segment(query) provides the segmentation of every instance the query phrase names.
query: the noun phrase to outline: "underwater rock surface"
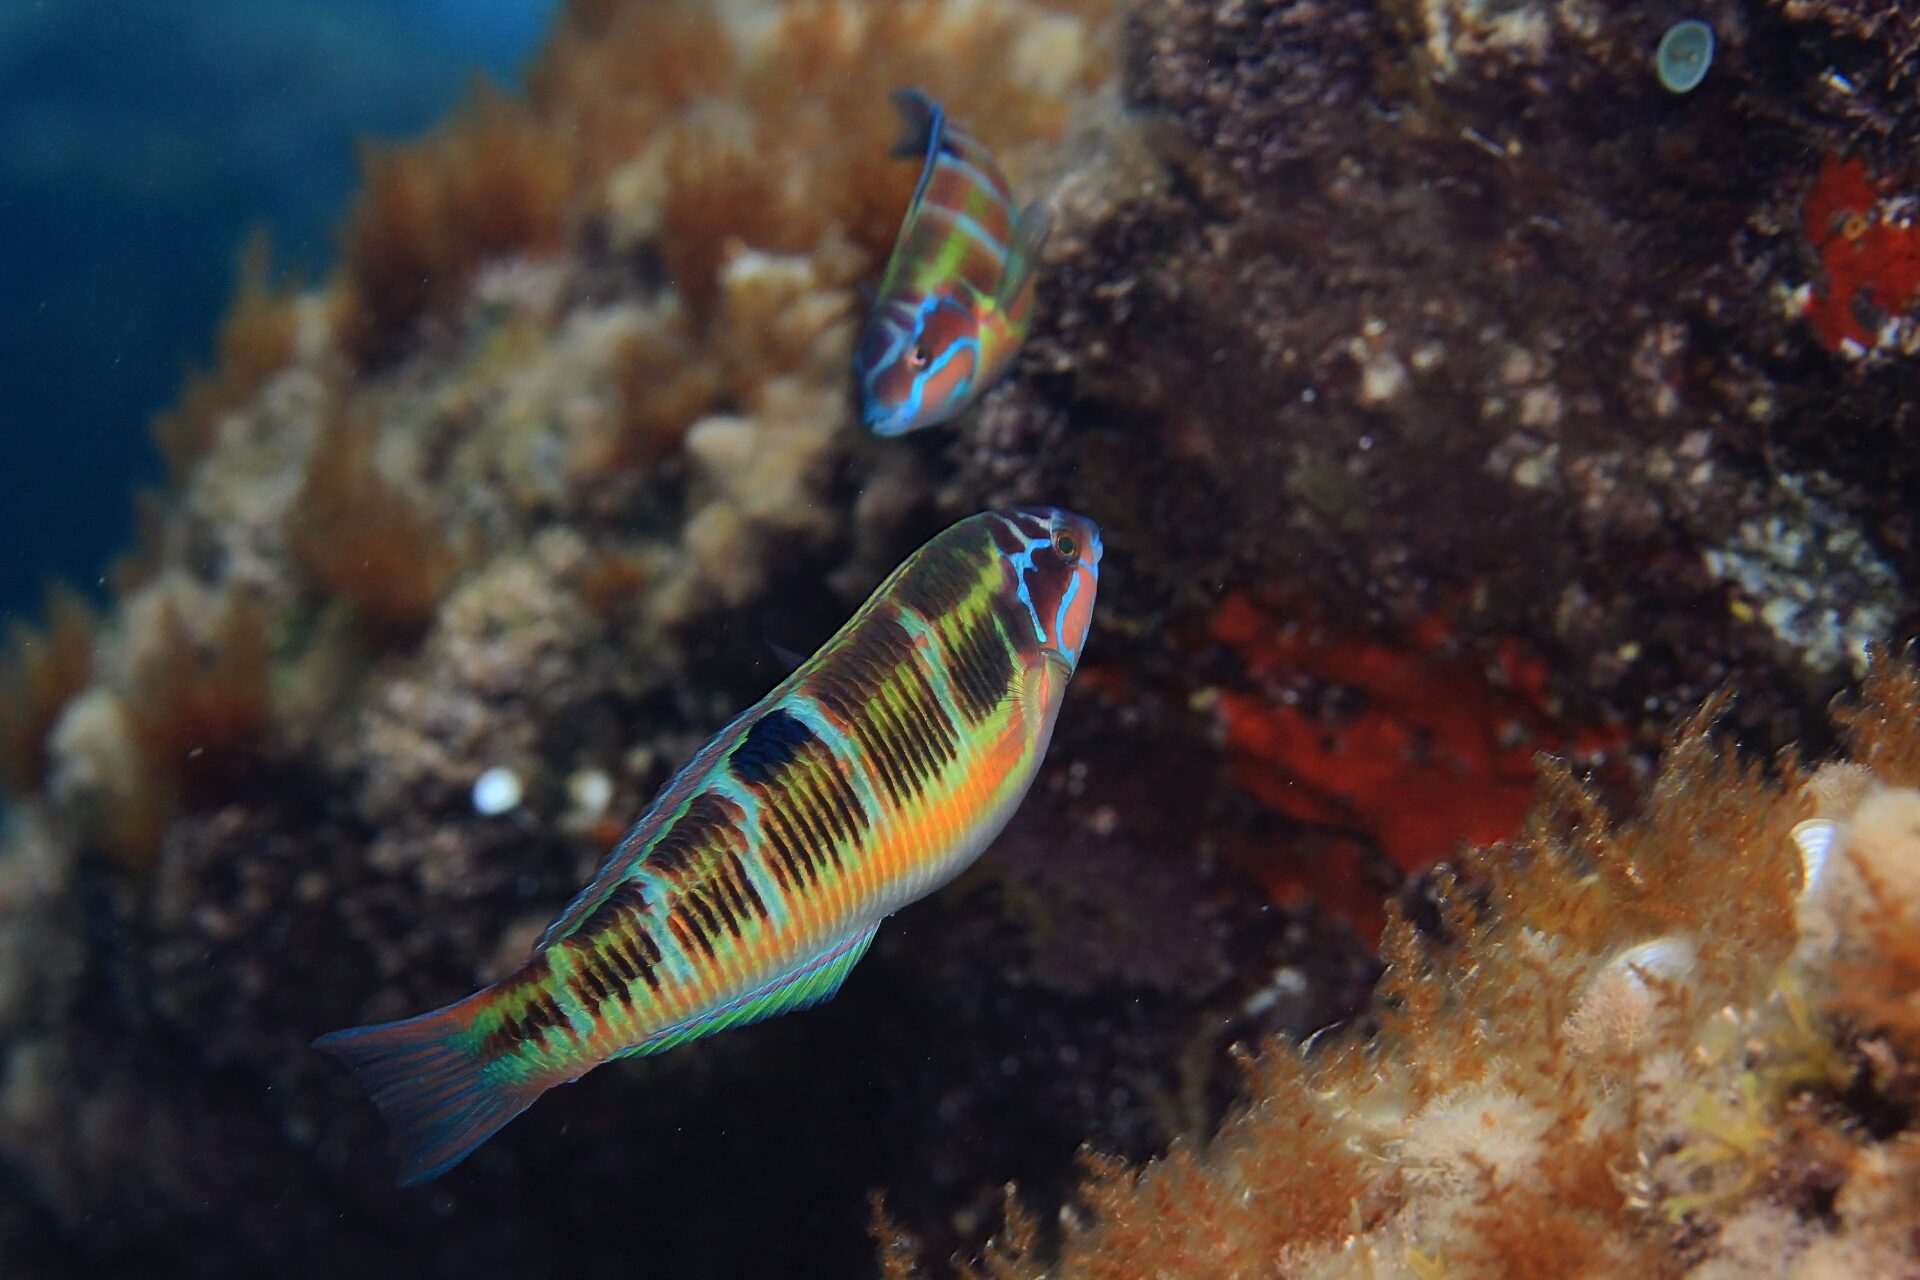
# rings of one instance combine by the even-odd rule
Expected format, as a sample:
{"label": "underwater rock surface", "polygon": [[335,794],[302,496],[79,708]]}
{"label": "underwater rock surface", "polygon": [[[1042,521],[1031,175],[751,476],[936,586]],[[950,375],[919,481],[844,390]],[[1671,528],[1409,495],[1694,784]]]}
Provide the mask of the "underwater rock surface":
{"label": "underwater rock surface", "polygon": [[[1920,903],[1920,738],[1914,715],[1920,680],[1910,667],[1880,668],[1844,719],[1851,760],[1772,782],[1711,739],[1713,708],[1675,735],[1642,814],[1616,823],[1569,777],[1549,778],[1524,837],[1471,856],[1435,887],[1441,927],[1389,926],[1373,1036],[1276,1045],[1248,1066],[1249,1100],[1202,1151],[1180,1146],[1143,1169],[1097,1160],[1050,1247],[1040,1248],[1034,1219],[1009,1199],[1009,1224],[985,1253],[997,1280],[1042,1277],[1396,1276],[1898,1276],[1920,1267],[1920,1149],[1914,1141]],[[875,1205],[887,1277],[919,1276],[912,1243]]]}
{"label": "underwater rock surface", "polygon": [[[1871,1198],[1911,1177],[1912,973],[1895,942],[1852,956],[1888,1004],[1828,1004],[1831,954],[1774,988],[1795,942],[1791,792],[1703,760],[1698,731],[1653,782],[1662,737],[1722,684],[1740,690],[1720,724],[1750,752],[1831,745],[1825,700],[1864,672],[1866,645],[1913,634],[1914,370],[1899,209],[1917,183],[1911,7],[1712,3],[1713,75],[1682,99],[1661,88],[1650,57],[1669,19],[1575,5],[1068,2],[574,3],[518,102],[485,93],[435,135],[373,158],[335,280],[300,296],[243,288],[208,373],[157,426],[174,471],[104,618],[63,597],[15,647],[0,700],[0,773],[12,798],[0,858],[0,1249],[50,1275],[162,1264],[192,1274],[534,1270],[698,1276],[862,1274],[869,1190],[930,1257],[977,1253],[1014,1178],[1032,1205],[1062,1203],[1081,1142],[1130,1161],[1203,1140],[1246,1086],[1256,1099],[1212,1153],[1100,1178],[1087,1216],[1056,1231],[1081,1275],[1136,1275],[1131,1230],[1163,1222],[1195,1276],[1309,1258],[1327,1274],[1496,1274],[1518,1264],[1470,1208],[1602,1089],[1645,1084],[1632,1028],[1668,1024],[1665,984],[1690,974],[1674,1043],[1734,1053],[1705,1010],[1730,1001],[1777,1043],[1755,1101],[1728,1055],[1690,1084],[1703,1108],[1752,1106],[1737,1155],[1661,1145],[1699,1109],[1671,1091],[1666,1121],[1584,1135],[1594,1160],[1568,1163],[1585,1257],[1684,1269],[1770,1231],[1841,1239],[1888,1219]],[[1085,509],[1107,530],[1100,619],[1041,780],[1002,840],[960,884],[893,920],[834,1003],[560,1089],[441,1184],[396,1194],[372,1109],[307,1042],[316,1031],[428,1009],[506,971],[674,767],[783,672],[768,645],[810,649],[909,548],[957,514],[1028,499]],[[850,344],[915,176],[892,159],[891,90],[909,83],[939,98],[1055,209],[1034,334],[1014,375],[954,430],[876,443],[853,422]],[[1245,1226],[1245,1192],[1274,1115],[1311,1147],[1295,1238]],[[1467,1056],[1480,999],[1527,982],[1540,1059]],[[1542,747],[1571,759],[1609,800],[1654,808],[1623,836],[1565,784],[1535,803],[1527,763]],[[1367,1006],[1386,897],[1386,982],[1355,1036],[1264,1054],[1249,1079],[1228,1050],[1351,1020]],[[1920,785],[1908,739],[1886,728],[1853,744],[1876,788]],[[1372,1052],[1406,1095],[1300,1102],[1303,1081],[1343,1088]],[[1606,1067],[1542,1098],[1501,1079],[1568,1058]],[[1614,838],[1641,848],[1604,892],[1567,882]],[[1337,1149],[1367,1123],[1389,1183],[1358,1176]],[[1044,1246],[1012,1233],[989,1273],[1035,1274]],[[1616,1196],[1593,1171],[1652,1150],[1657,1165]],[[1635,867],[1669,868],[1686,892],[1665,907],[1632,883]],[[1529,838],[1429,874],[1434,859],[1515,833],[1532,805]],[[474,784],[503,769],[519,805],[481,813]],[[1684,928],[1688,943],[1608,971],[1614,953]],[[1742,902],[1720,936],[1682,915],[1724,896]],[[1912,683],[1881,673],[1885,721],[1912,715]],[[1453,1142],[1488,1107],[1515,1122],[1477,1147]],[[1688,851],[1677,812],[1712,820],[1714,858]],[[1485,956],[1485,986],[1447,994],[1457,957]],[[1625,894],[1645,937],[1600,927]]]}

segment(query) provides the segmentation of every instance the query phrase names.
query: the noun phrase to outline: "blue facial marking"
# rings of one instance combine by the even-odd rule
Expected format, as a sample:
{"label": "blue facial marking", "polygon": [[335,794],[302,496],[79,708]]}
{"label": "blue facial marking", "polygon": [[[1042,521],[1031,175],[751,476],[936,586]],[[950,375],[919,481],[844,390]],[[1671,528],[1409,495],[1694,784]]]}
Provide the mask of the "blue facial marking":
{"label": "blue facial marking", "polygon": [[933,407],[938,416],[922,421],[928,383],[954,360],[969,355],[977,372],[982,351],[978,337],[954,339],[928,366],[914,376],[907,396],[889,407],[877,386],[878,378],[901,361],[908,350],[921,344],[930,317],[942,307],[954,309],[971,321],[974,315],[965,304],[945,294],[927,297],[909,312],[910,326],[889,316],[869,322],[886,326],[893,338],[885,350],[860,370],[864,420],[880,435],[898,434],[951,416],[955,408],[967,401],[977,381],[972,373],[959,380],[943,402]]}
{"label": "blue facial marking", "polygon": [[1019,553],[1009,556],[1010,563],[1014,566],[1017,596],[1025,607],[1033,624],[1036,642],[1046,644],[1048,637],[1031,596],[1027,582],[1027,572],[1035,568],[1033,558],[1034,550],[1042,544],[1028,539],[1026,548]]}
{"label": "blue facial marking", "polygon": [[[908,396],[896,412],[896,417],[907,425],[918,420],[921,413],[927,382],[964,351],[971,351],[977,369],[979,354],[978,339],[969,338],[954,341],[928,367],[915,376]],[[936,295],[923,300],[916,310],[912,341],[917,345],[924,333],[927,321],[940,307],[949,307],[970,316],[966,308],[950,297]],[[954,397],[955,403],[962,399],[973,381],[970,377],[962,382]]]}
{"label": "blue facial marking", "polygon": [[[968,338],[955,341],[926,369],[915,377],[910,393],[901,411],[908,419],[917,419],[921,412],[925,389],[929,380],[962,354],[971,352],[977,368],[979,348],[977,339]],[[951,399],[954,403],[962,400],[971,384],[971,377],[958,384]]]}
{"label": "blue facial marking", "polygon": [[1078,656],[1077,649],[1068,649],[1063,640],[1065,624],[1069,608],[1078,591],[1081,581],[1081,575],[1076,571],[1072,576],[1069,587],[1063,595],[1056,614],[1054,637],[1056,647],[1076,661]]}

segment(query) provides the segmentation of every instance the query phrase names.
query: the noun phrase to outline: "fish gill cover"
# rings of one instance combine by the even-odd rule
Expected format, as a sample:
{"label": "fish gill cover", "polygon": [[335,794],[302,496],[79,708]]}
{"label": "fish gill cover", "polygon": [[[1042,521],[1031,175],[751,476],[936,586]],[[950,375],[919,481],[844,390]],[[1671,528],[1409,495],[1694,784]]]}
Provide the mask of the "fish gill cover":
{"label": "fish gill cover", "polygon": [[[1835,768],[1828,701],[1915,627],[1914,378],[1898,231],[1918,182],[1920,10],[1864,0],[1708,3],[1713,72],[1684,97],[1662,87],[1651,58],[1677,14],[1532,3],[572,2],[559,18],[523,101],[485,93],[419,142],[371,153],[336,275],[305,291],[242,290],[215,371],[160,426],[174,469],[99,614],[63,597],[12,642],[0,736],[11,814],[0,859],[0,1239],[43,1271],[476,1273],[508,1267],[696,1276],[872,1274],[868,1191],[887,1275],[958,1254],[985,1275],[1808,1274],[1913,1270],[1915,680],[1897,655],[1879,660]],[[1105,531],[1101,618],[1032,798],[976,871],[886,933],[832,1005],[583,1080],[423,1194],[391,1191],[372,1112],[306,1041],[318,1030],[427,1009],[504,974],[672,768],[782,674],[766,642],[808,649],[925,534],[971,511],[1040,500],[1087,512]],[[889,156],[899,87],[940,100],[1052,214],[1031,335],[1010,376],[953,426],[876,442],[856,424],[851,347],[915,177]],[[1809,895],[1791,831],[1809,817],[1846,829],[1829,889]],[[1517,773],[1535,748],[1578,762],[1584,785],[1553,768],[1528,809]],[[474,783],[501,768],[519,784],[515,807],[477,813]]]}

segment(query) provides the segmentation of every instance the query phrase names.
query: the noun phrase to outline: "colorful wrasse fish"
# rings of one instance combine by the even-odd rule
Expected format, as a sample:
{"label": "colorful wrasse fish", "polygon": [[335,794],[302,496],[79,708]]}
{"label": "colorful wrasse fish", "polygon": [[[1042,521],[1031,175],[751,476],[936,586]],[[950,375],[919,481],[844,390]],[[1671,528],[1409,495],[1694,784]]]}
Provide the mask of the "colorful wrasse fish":
{"label": "colorful wrasse fish", "polygon": [[710,1033],[828,1000],[864,952],[883,918],[948,881],[982,852],[1010,818],[1032,781],[1090,626],[1102,549],[1098,527],[1081,516],[1041,507],[977,514],[945,530],[905,561],[818,652],[707,743],[673,779],[511,976],[450,1006],[406,1020],[333,1032],[314,1042],[352,1067],[395,1132],[406,1184],[429,1180],[450,1168],[549,1089],[616,1057],[659,1052]]}
{"label": "colorful wrasse fish", "polygon": [[1016,215],[1007,183],[988,149],[948,119],[939,105],[917,91],[907,89],[893,95],[907,129],[894,154],[925,156],[924,166],[878,290],[855,357],[865,422],[878,434],[889,437],[954,418],[1008,370],[1031,325],[1035,272],[1049,227],[1048,214],[1038,201]]}

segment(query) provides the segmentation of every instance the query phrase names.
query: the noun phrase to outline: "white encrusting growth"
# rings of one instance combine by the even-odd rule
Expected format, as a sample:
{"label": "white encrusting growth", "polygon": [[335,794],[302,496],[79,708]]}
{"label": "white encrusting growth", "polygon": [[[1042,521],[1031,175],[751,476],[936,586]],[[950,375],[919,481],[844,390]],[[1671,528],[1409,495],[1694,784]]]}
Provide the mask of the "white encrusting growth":
{"label": "white encrusting growth", "polygon": [[1778,481],[1777,514],[1743,521],[1727,542],[1702,553],[1708,571],[1742,593],[1739,609],[1793,650],[1813,669],[1865,671],[1869,645],[1894,633],[1900,580],[1894,569],[1881,558],[1866,530],[1818,493],[1808,478],[1788,475]]}
{"label": "white encrusting growth", "polygon": [[1685,981],[1697,962],[1694,944],[1684,937],[1667,936],[1636,944],[1614,955],[1592,975],[1578,1003],[1566,1019],[1562,1030],[1577,1053],[1596,1055],[1629,1049],[1647,1037],[1666,991]]}

